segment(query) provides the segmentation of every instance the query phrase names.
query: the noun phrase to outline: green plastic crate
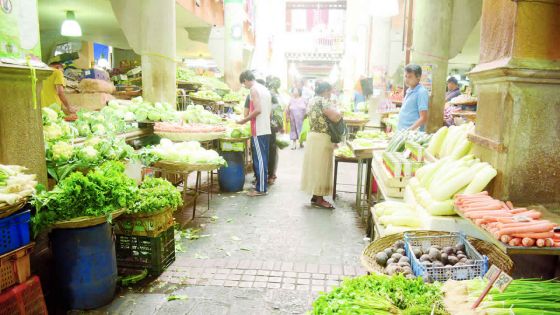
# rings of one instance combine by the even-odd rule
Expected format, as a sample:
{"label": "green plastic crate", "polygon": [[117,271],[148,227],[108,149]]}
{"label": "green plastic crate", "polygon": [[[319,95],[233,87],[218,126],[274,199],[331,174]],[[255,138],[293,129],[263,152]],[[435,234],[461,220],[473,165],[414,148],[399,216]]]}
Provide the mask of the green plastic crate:
{"label": "green plastic crate", "polygon": [[175,251],[174,228],[173,226],[162,232],[157,236],[153,237],[132,235],[116,234],[116,247],[117,265],[119,268],[142,269],[147,269],[150,275],[155,276],[160,274],[170,265],[175,261]]}

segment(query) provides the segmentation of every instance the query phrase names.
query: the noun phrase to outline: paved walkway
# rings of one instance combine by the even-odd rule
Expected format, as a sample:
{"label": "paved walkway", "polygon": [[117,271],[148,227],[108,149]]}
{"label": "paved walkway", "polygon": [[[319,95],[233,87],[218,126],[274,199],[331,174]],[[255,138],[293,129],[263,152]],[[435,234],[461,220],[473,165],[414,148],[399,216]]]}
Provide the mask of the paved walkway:
{"label": "paved walkway", "polygon": [[[281,150],[277,184],[271,188],[268,196],[250,198],[241,193],[215,195],[211,202],[211,210],[190,224],[190,228],[199,229],[198,235],[203,237],[196,240],[190,240],[184,237],[179,240],[176,261],[156,280],[139,288],[124,289],[112,304],[93,313],[129,314],[305,314],[318,292],[329,290],[344,278],[365,273],[359,264],[359,255],[364,246],[364,228],[351,205],[352,195],[343,193],[336,203],[337,210],[316,209],[308,205],[310,197],[299,191],[299,181],[304,150]],[[341,165],[339,172],[340,182],[353,183],[355,171],[354,165]],[[176,296],[179,300],[167,301],[169,296]],[[206,205],[200,205],[200,209],[205,209]]]}

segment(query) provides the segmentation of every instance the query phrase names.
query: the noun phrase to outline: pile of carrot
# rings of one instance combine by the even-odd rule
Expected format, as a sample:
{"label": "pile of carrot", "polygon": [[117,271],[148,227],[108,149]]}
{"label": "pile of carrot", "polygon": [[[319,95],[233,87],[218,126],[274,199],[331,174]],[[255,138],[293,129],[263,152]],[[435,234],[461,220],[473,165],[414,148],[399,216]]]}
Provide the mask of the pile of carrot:
{"label": "pile of carrot", "polygon": [[559,225],[556,223],[541,219],[542,213],[536,210],[532,210],[525,208],[515,208],[511,202],[504,202],[493,198],[485,191],[475,194],[459,194],[455,196],[454,204],[457,211],[462,213],[464,217],[471,219],[477,225],[487,230],[497,239],[504,243],[514,246],[560,247],[560,233],[555,233],[553,229]]}

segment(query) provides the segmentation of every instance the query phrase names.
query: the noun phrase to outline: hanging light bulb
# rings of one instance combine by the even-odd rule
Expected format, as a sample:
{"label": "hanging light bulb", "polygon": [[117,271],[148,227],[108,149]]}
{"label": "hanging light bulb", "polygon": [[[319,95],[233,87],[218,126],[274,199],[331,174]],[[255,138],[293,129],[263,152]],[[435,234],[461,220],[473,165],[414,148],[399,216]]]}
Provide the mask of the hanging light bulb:
{"label": "hanging light bulb", "polygon": [[66,14],[66,18],[63,22],[61,26],[61,31],[60,31],[62,36],[74,37],[78,37],[82,36],[82,33],[81,28],[78,22],[76,21],[74,11],[67,11]]}

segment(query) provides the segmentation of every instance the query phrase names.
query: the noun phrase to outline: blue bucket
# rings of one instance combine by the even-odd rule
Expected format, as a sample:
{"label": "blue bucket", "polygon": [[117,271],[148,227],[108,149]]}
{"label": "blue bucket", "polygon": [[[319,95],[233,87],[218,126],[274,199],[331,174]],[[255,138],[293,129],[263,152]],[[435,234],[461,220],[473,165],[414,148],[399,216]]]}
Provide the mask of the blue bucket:
{"label": "blue bucket", "polygon": [[94,309],[106,305],[112,301],[116,290],[117,280],[117,270],[115,250],[111,225],[107,223],[85,228],[69,229],[56,229],[52,231],[51,237],[53,256],[57,285],[63,304],[70,309]]}
{"label": "blue bucket", "polygon": [[227,167],[222,167],[218,170],[219,180],[219,185],[222,192],[237,192],[242,191],[244,186],[245,180],[245,169],[244,152],[237,152],[222,152],[221,155],[225,159],[227,163]]}

